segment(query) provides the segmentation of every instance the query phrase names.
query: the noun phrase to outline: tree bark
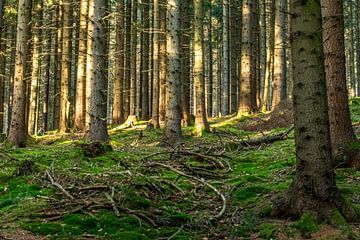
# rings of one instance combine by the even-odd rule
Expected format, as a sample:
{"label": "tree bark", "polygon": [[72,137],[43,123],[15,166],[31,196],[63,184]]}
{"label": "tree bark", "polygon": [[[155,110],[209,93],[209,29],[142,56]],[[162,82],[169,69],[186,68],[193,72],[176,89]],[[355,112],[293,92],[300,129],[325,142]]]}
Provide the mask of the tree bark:
{"label": "tree bark", "polygon": [[344,30],[343,8],[341,0],[321,0],[323,23],[323,37],[326,77],[328,96],[330,131],[332,151],[334,156],[340,155],[344,154],[345,146],[350,143],[357,141],[351,122],[348,101],[348,93],[346,83],[345,51]]}
{"label": "tree bark", "polygon": [[229,82],[229,27],[229,0],[223,0],[223,29],[222,27],[223,33],[223,45],[222,66],[222,87],[221,110],[221,114],[224,116],[229,114]]}
{"label": "tree bark", "polygon": [[8,139],[9,142],[19,147],[24,147],[27,136],[27,132],[25,120],[26,110],[26,104],[25,85],[26,87],[25,78],[25,70],[27,69],[28,41],[30,31],[31,11],[31,0],[19,0],[18,9],[17,38],[16,36],[16,53],[14,75],[14,87],[12,103],[12,108],[11,121]]}
{"label": "tree bark", "polygon": [[80,132],[85,131],[86,101],[86,62],[87,54],[86,56],[87,40],[87,24],[88,4],[88,0],[81,0],[80,3],[79,29],[79,38],[78,42],[79,48],[77,66],[77,78],[76,91],[75,104],[74,123],[75,129]]}
{"label": "tree bark", "polygon": [[[5,54],[6,48],[6,42],[1,40],[0,45],[0,53],[1,51],[0,60],[0,133],[3,133],[4,129],[4,114],[5,94],[5,83],[6,79],[5,75],[6,67],[6,58]],[[5,32],[4,30],[4,10],[5,0],[0,0],[0,38],[5,37],[6,30]]]}
{"label": "tree bark", "polygon": [[144,120],[149,120],[149,75],[150,69],[149,65],[150,49],[149,37],[150,23],[150,4],[149,0],[143,0],[143,21],[142,44],[142,64],[140,64],[144,67],[141,69],[142,73],[141,98],[141,119]]}
{"label": "tree bark", "polygon": [[180,68],[180,58],[179,54],[180,50],[180,38],[178,29],[180,28],[180,0],[168,0],[167,5],[167,24],[166,39],[167,69],[166,88],[168,99],[166,107],[165,128],[165,134],[167,139],[172,142],[176,142],[182,137],[181,128],[180,100],[180,74],[179,76]]}
{"label": "tree bark", "polygon": [[195,0],[194,3],[194,61],[193,68],[194,80],[196,108],[194,134],[201,137],[204,131],[209,132],[210,130],[206,115],[205,100],[204,66],[203,57],[204,59],[203,42],[203,29],[202,31],[203,24],[202,17],[203,19],[202,8],[202,0]]}
{"label": "tree bark", "polygon": [[153,13],[154,17],[153,26],[153,60],[153,70],[154,74],[153,75],[152,98],[152,117],[151,121],[155,128],[160,128],[159,119],[159,90],[160,86],[159,79],[159,37],[160,28],[159,3],[160,0],[154,0],[154,6]]}
{"label": "tree bark", "polygon": [[90,109],[90,121],[89,130],[85,136],[85,140],[95,143],[98,142],[102,143],[108,141],[109,138],[107,130],[107,122],[106,118],[107,110],[107,86],[108,82],[107,77],[107,52],[108,30],[108,24],[105,18],[107,15],[107,0],[89,0],[89,31],[88,46],[92,46],[88,51],[88,58],[91,58],[88,74],[91,86]]}
{"label": "tree bark", "polygon": [[302,1],[292,0],[292,19],[291,30],[294,78],[294,85],[293,94],[294,104],[295,136],[297,163],[296,174],[290,187],[281,199],[275,203],[274,213],[280,216],[295,217],[299,217],[304,213],[309,213],[320,219],[329,219],[333,211],[341,207],[339,200],[339,195],[335,181],[335,176],[331,159],[330,135],[327,109],[328,107],[327,102],[325,72],[323,57],[322,35],[320,30],[322,26],[321,17],[320,1],[314,1],[310,0]]}
{"label": "tree bark", "polygon": [[137,86],[137,54],[137,18],[138,4],[138,0],[133,0],[132,3],[133,3],[132,8],[132,13],[131,40],[131,67],[130,88],[130,112],[128,117],[128,121],[133,122],[136,118],[136,108]]}
{"label": "tree bark", "polygon": [[281,101],[285,100],[287,96],[286,73],[286,31],[285,27],[286,17],[285,13],[286,7],[286,0],[275,0],[275,31],[274,35],[275,39],[274,48],[274,78],[272,84],[272,109],[276,108],[280,103]]}
{"label": "tree bark", "polygon": [[160,89],[159,96],[160,119],[159,120],[164,121],[166,116],[167,102],[167,92],[166,88],[167,84],[167,61],[166,57],[167,48],[166,50],[167,44],[167,38],[166,34],[167,30],[167,24],[166,1],[162,0],[159,8],[160,22],[159,48],[159,69],[160,67],[159,78]]}

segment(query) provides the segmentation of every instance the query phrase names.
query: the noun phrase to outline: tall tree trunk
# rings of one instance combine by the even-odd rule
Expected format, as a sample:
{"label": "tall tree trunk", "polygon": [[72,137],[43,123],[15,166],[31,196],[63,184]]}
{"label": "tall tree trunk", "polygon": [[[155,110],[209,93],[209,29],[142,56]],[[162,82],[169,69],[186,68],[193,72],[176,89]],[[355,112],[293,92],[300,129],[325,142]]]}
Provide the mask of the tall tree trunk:
{"label": "tall tree trunk", "polygon": [[195,0],[194,3],[194,61],[193,68],[194,80],[196,108],[194,134],[201,137],[204,131],[210,132],[210,128],[206,116],[205,99],[205,94],[204,71],[204,64],[203,60],[204,56],[203,45],[203,29],[202,31],[203,24],[202,17],[203,19],[202,8],[202,0]]}
{"label": "tall tree trunk", "polygon": [[240,0],[235,0],[231,2],[230,9],[230,67],[230,83],[231,87],[230,92],[230,113],[232,114],[237,112],[238,106],[238,89],[239,77],[238,70],[240,46],[241,36],[241,24],[238,23],[241,22],[241,13],[240,15],[241,9]]}
{"label": "tall tree trunk", "polygon": [[26,86],[25,79],[25,71],[27,68],[28,40],[30,31],[31,11],[31,0],[19,0],[18,9],[17,31],[16,44],[16,54],[14,74],[14,89],[12,103],[12,108],[11,121],[8,139],[9,142],[19,147],[24,147],[27,134],[25,119],[26,111],[26,96],[24,93],[26,92],[25,87]]}
{"label": "tall tree trunk", "polygon": [[320,1],[302,1],[292,0],[292,6],[293,14],[291,27],[293,60],[294,80],[294,87],[293,91],[294,97],[295,136],[297,164],[296,174],[290,187],[281,199],[275,203],[274,213],[280,216],[286,216],[299,217],[304,213],[309,213],[320,219],[329,218],[333,211],[341,207],[339,196],[335,181],[335,176],[331,159],[330,135],[327,109],[328,107],[327,102],[325,72],[323,59],[322,36],[320,29],[322,28],[321,17]]}
{"label": "tall tree trunk", "polygon": [[285,25],[286,17],[285,13],[286,7],[286,0],[275,0],[275,30],[274,37],[275,35],[274,54],[274,76],[272,88],[273,92],[272,97],[272,109],[274,109],[281,101],[285,100],[287,95],[286,74],[286,32]]}
{"label": "tall tree trunk", "polygon": [[252,16],[253,0],[243,0],[242,13],[242,38],[241,61],[241,68],[239,88],[239,97],[238,112],[238,116],[245,114],[250,113],[252,109],[251,102],[251,76],[252,54],[251,50],[252,40],[251,28],[252,24]]}
{"label": "tall tree trunk", "polygon": [[[37,133],[38,124],[38,119],[37,114],[39,106],[38,104],[39,98],[39,93],[40,83],[39,78],[40,74],[40,43],[41,29],[40,25],[42,21],[41,17],[37,19],[33,19],[32,36],[32,51],[31,64],[32,62],[31,71],[30,91],[29,102],[29,112],[27,122],[28,120],[28,131],[29,135]],[[34,16],[38,16],[42,16],[42,7],[40,4],[36,4],[33,8],[33,12]]]}
{"label": "tall tree trunk", "polygon": [[167,84],[167,67],[166,56],[167,48],[166,50],[167,44],[167,38],[166,34],[167,30],[166,4],[169,4],[165,2],[167,1],[162,0],[160,6],[159,10],[160,20],[160,24],[159,47],[159,69],[160,67],[159,78],[160,89],[159,96],[160,119],[160,120],[164,122],[166,115],[167,103],[166,99],[167,99],[166,93],[167,94],[166,86]]}
{"label": "tall tree trunk", "polygon": [[65,133],[69,131],[69,112],[70,108],[69,91],[69,86],[71,70],[71,50],[72,28],[72,17],[71,2],[68,0],[63,0],[62,8],[63,18],[62,39],[61,72],[61,79],[60,102],[60,109],[59,132]]}
{"label": "tall tree trunk", "polygon": [[142,77],[141,100],[141,119],[144,120],[148,120],[149,118],[149,74],[150,70],[149,66],[150,46],[149,40],[150,20],[150,4],[149,0],[143,0],[143,13],[144,11],[143,18],[143,30],[142,37],[143,35],[142,41],[143,39],[142,47],[143,45],[142,54],[142,64],[143,68],[141,69],[142,73]]}
{"label": "tall tree trunk", "polygon": [[222,109],[221,114],[224,116],[229,114],[229,74],[229,21],[229,0],[223,0],[223,46],[222,67],[222,97],[221,101]]}
{"label": "tall tree trunk", "polygon": [[181,27],[181,39],[180,37],[181,45],[181,68],[180,75],[181,81],[180,79],[181,87],[181,106],[182,120],[183,126],[189,126],[190,124],[190,64],[190,57],[191,59],[190,50],[190,31],[191,25],[190,21],[191,15],[191,0],[182,0],[180,3],[181,10],[180,8],[181,23],[180,21]]}
{"label": "tall tree trunk", "polygon": [[137,120],[136,119],[136,108],[137,86],[137,54],[137,18],[138,4],[138,0],[133,0],[132,3],[133,3],[132,8],[132,16],[131,37],[131,67],[130,88],[130,114],[127,121],[131,122],[132,123]]}
{"label": "tall tree trunk", "polygon": [[79,48],[77,66],[77,78],[75,103],[74,124],[76,130],[81,132],[85,130],[85,119],[86,113],[85,115],[86,103],[86,62],[87,54],[86,56],[87,38],[87,24],[88,4],[88,0],[81,0],[80,3],[79,29],[79,37],[78,44]]}
{"label": "tall tree trunk", "polygon": [[351,122],[348,101],[348,93],[346,83],[345,51],[344,34],[344,27],[343,8],[341,0],[321,0],[323,21],[323,40],[324,46],[325,66],[328,96],[330,131],[332,151],[334,156],[342,155],[346,145],[353,142],[357,141]]}
{"label": "tall tree trunk", "polygon": [[207,100],[207,113],[209,117],[213,117],[213,80],[214,78],[213,73],[214,69],[213,64],[214,64],[213,59],[213,38],[212,15],[212,0],[209,0],[209,14],[208,19],[209,17],[208,24],[208,31],[209,31],[208,35],[209,41],[208,39],[209,51],[208,68],[209,74],[208,79],[207,92],[206,96],[207,96],[206,102]]}
{"label": "tall tree trunk", "polygon": [[356,95],[356,87],[355,72],[354,53],[355,55],[354,42],[354,33],[353,14],[353,5],[354,5],[352,0],[346,2],[348,2],[348,11],[349,27],[348,25],[349,31],[349,54],[348,52],[349,58],[348,65],[349,69],[349,73],[350,83],[349,87],[350,87],[349,91],[350,97],[355,97]]}
{"label": "tall tree trunk", "polygon": [[[0,45],[0,54],[1,52],[0,59],[0,133],[3,133],[4,129],[4,117],[5,91],[5,83],[6,79],[5,75],[6,67],[6,58],[5,54],[6,48],[6,42],[1,40]],[[5,32],[4,30],[4,10],[5,0],[0,0],[0,36],[1,38],[5,37],[6,30]]]}
{"label": "tall tree trunk", "polygon": [[92,58],[91,64],[88,67],[88,73],[91,86],[90,109],[90,123],[89,130],[86,135],[85,140],[92,142],[106,142],[109,138],[107,131],[107,122],[106,118],[107,110],[107,86],[108,82],[107,77],[107,58],[108,24],[105,18],[107,15],[107,0],[89,0],[89,23],[88,27],[89,31],[88,46],[92,47],[88,51],[88,58]]}
{"label": "tall tree trunk", "polygon": [[180,100],[180,58],[179,54],[180,50],[180,38],[178,29],[180,28],[180,0],[168,0],[167,3],[166,47],[167,59],[167,74],[166,83],[167,99],[165,125],[165,134],[169,141],[174,142],[178,141],[182,137],[181,128]]}
{"label": "tall tree trunk", "polygon": [[160,56],[159,49],[159,34],[160,30],[159,1],[161,0],[154,0],[154,6],[153,13],[154,17],[153,26],[153,60],[153,72],[154,72],[153,76],[152,97],[152,119],[151,121],[155,128],[160,128],[159,119],[159,94],[160,90],[159,75],[159,54]]}

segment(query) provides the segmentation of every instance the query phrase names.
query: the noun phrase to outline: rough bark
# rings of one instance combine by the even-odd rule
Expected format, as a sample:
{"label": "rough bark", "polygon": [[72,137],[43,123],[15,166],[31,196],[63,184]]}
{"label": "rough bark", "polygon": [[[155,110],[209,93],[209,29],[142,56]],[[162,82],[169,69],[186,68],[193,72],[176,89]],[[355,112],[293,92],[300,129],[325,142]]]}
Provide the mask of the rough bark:
{"label": "rough bark", "polygon": [[166,40],[167,70],[166,83],[167,99],[165,123],[165,134],[167,139],[172,142],[176,142],[182,137],[181,128],[180,100],[180,74],[179,76],[180,68],[180,58],[179,54],[180,50],[180,38],[178,29],[180,28],[180,0],[168,0],[167,5],[167,23]]}
{"label": "rough bark", "polygon": [[343,154],[347,144],[357,141],[351,122],[348,101],[348,93],[346,83],[345,50],[343,8],[341,0],[321,0],[323,21],[323,34],[324,52],[326,77],[328,96],[330,131],[332,151],[334,156],[341,154]]}
{"label": "rough bark", "polygon": [[221,103],[222,107],[221,110],[221,114],[224,116],[229,114],[229,82],[230,84],[229,77],[229,24],[229,0],[223,0],[223,29],[222,27],[223,33],[223,41],[222,68],[222,94]]}
{"label": "rough bark", "polygon": [[206,95],[207,97],[206,101],[207,111],[208,116],[211,117],[213,116],[213,85],[214,77],[213,70],[214,72],[213,51],[213,39],[212,14],[212,0],[209,0],[209,9],[208,32],[209,30],[208,36],[209,40],[208,41],[208,48],[209,52],[208,67],[209,74],[208,78],[207,93]]}
{"label": "rough bark", "polygon": [[153,76],[152,97],[152,117],[151,121],[155,128],[160,128],[159,119],[159,86],[160,88],[159,79],[159,33],[160,29],[159,8],[159,1],[161,0],[154,0],[154,6],[153,13],[154,17],[153,26],[154,31],[153,34]]}
{"label": "rough bark", "polygon": [[180,3],[181,27],[180,26],[181,32],[181,39],[180,37],[181,45],[181,69],[180,73],[181,83],[181,106],[182,122],[183,126],[189,126],[190,124],[190,74],[190,56],[191,58],[190,49],[190,31],[191,25],[190,21],[191,15],[191,0],[182,0]]}
{"label": "rough bark", "polygon": [[166,50],[167,44],[167,38],[166,34],[167,30],[167,16],[166,1],[162,0],[159,8],[160,22],[159,48],[159,72],[159,79],[160,89],[159,96],[160,120],[164,122],[166,115],[167,103],[166,98],[167,100],[167,92],[166,88],[167,84],[167,61],[166,57],[167,48]]}
{"label": "rough bark", "polygon": [[16,44],[16,56],[15,61],[13,93],[11,121],[8,138],[9,142],[19,147],[24,147],[27,135],[27,131],[25,122],[26,108],[26,104],[25,85],[26,87],[25,78],[25,71],[27,68],[28,40],[30,30],[31,12],[31,8],[32,0],[19,0],[18,9],[17,31]]}
{"label": "rough bark", "polygon": [[[4,113],[5,93],[5,84],[6,76],[5,78],[6,64],[6,59],[5,55],[6,47],[6,42],[1,40],[0,45],[0,53],[1,51],[0,60],[0,133],[3,133],[4,127]],[[5,37],[6,30],[5,32],[4,30],[4,10],[5,0],[0,0],[0,37]]]}
{"label": "rough bark", "polygon": [[294,101],[295,136],[297,161],[296,170],[296,174],[289,188],[282,198],[275,202],[274,214],[282,216],[299,217],[304,213],[309,213],[320,219],[329,218],[334,210],[341,208],[339,201],[339,194],[336,186],[331,154],[329,124],[328,120],[326,86],[324,63],[323,58],[322,35],[320,30],[322,26],[321,17],[320,1],[307,0],[303,1],[292,0],[292,9],[293,13],[291,29],[293,59],[294,81],[293,97]]}
{"label": "rough bark", "polygon": [[95,143],[108,141],[109,137],[107,131],[107,122],[106,118],[107,110],[107,87],[108,83],[107,76],[107,52],[108,30],[108,25],[105,19],[107,15],[107,0],[89,0],[89,29],[92,29],[88,39],[91,43],[91,47],[88,51],[88,58],[92,58],[88,73],[91,86],[90,109],[90,121],[89,130],[85,136],[85,140]]}
{"label": "rough bark", "polygon": [[285,25],[286,17],[285,13],[286,7],[286,0],[275,0],[275,22],[274,37],[275,37],[274,44],[274,76],[272,84],[272,110],[279,105],[281,101],[285,100],[287,95],[286,74],[286,32]]}
{"label": "rough bark", "polygon": [[194,78],[195,96],[196,94],[195,101],[196,110],[195,119],[195,123],[194,134],[201,137],[204,131],[210,132],[210,129],[206,116],[205,99],[205,95],[204,64],[203,60],[204,56],[203,45],[203,33],[202,28],[203,24],[202,17],[203,19],[202,8],[202,0],[195,0],[194,3],[194,55],[193,72]]}
{"label": "rough bark", "polygon": [[134,120],[131,120],[136,118],[136,108],[137,86],[137,54],[137,18],[138,4],[138,0],[133,0],[132,3],[132,16],[131,37],[131,67],[130,88],[130,111],[127,122],[128,121],[132,121]]}
{"label": "rough bark", "polygon": [[252,54],[251,48],[252,42],[252,34],[251,34],[253,1],[251,0],[243,0],[242,13],[242,38],[241,61],[241,67],[239,89],[239,97],[238,112],[238,116],[252,112],[251,111],[251,76]]}
{"label": "rough bark", "polygon": [[142,44],[142,70],[141,68],[142,73],[141,78],[142,76],[141,87],[141,119],[144,120],[149,120],[149,75],[150,69],[149,65],[150,49],[149,37],[150,21],[150,4],[149,0],[143,0],[143,21]]}
{"label": "rough bark", "polygon": [[132,21],[131,17],[132,9],[132,5],[131,1],[127,1],[126,4],[126,16],[125,21],[126,25],[126,30],[125,37],[126,35],[125,50],[125,73],[124,82],[125,80],[124,87],[124,118],[126,119],[130,114],[130,89],[131,81],[130,83],[131,73],[131,35]]}
{"label": "rough bark", "polygon": [[85,130],[85,118],[86,114],[85,110],[86,106],[86,63],[87,54],[86,56],[87,38],[87,24],[88,4],[88,0],[81,0],[80,3],[79,29],[79,38],[78,42],[79,48],[77,66],[77,75],[75,103],[74,124],[76,130],[81,132]]}

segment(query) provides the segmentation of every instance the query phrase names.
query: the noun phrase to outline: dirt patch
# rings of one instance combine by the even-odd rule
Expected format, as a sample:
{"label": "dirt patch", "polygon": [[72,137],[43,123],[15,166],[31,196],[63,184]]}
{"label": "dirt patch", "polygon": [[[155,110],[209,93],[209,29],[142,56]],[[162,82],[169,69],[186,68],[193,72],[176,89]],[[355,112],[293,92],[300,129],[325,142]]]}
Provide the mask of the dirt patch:
{"label": "dirt patch", "polygon": [[0,240],[43,240],[47,239],[46,237],[42,236],[37,236],[33,234],[30,232],[18,228],[14,229],[10,230],[12,231],[0,230]]}
{"label": "dirt patch", "polygon": [[286,128],[290,127],[293,123],[294,122],[293,117],[293,106],[292,102],[286,102],[282,103],[271,112],[258,117],[252,118],[247,121],[240,123],[240,128],[247,131],[256,131],[260,132],[267,131],[277,128]]}

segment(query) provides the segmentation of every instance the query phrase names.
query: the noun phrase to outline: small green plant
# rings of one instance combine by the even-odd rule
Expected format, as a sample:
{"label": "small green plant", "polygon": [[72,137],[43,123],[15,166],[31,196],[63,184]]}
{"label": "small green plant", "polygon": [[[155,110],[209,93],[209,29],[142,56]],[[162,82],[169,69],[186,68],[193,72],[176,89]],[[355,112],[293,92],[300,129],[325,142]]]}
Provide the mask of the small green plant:
{"label": "small green plant", "polygon": [[297,229],[300,230],[302,236],[305,237],[310,237],[312,233],[314,233],[320,230],[320,228],[315,218],[311,214],[307,213],[306,213],[301,216],[301,217],[297,222],[292,225],[292,227]]}
{"label": "small green plant", "polygon": [[263,239],[272,239],[275,235],[277,231],[277,227],[275,225],[267,223],[264,223],[259,226],[259,237]]}

